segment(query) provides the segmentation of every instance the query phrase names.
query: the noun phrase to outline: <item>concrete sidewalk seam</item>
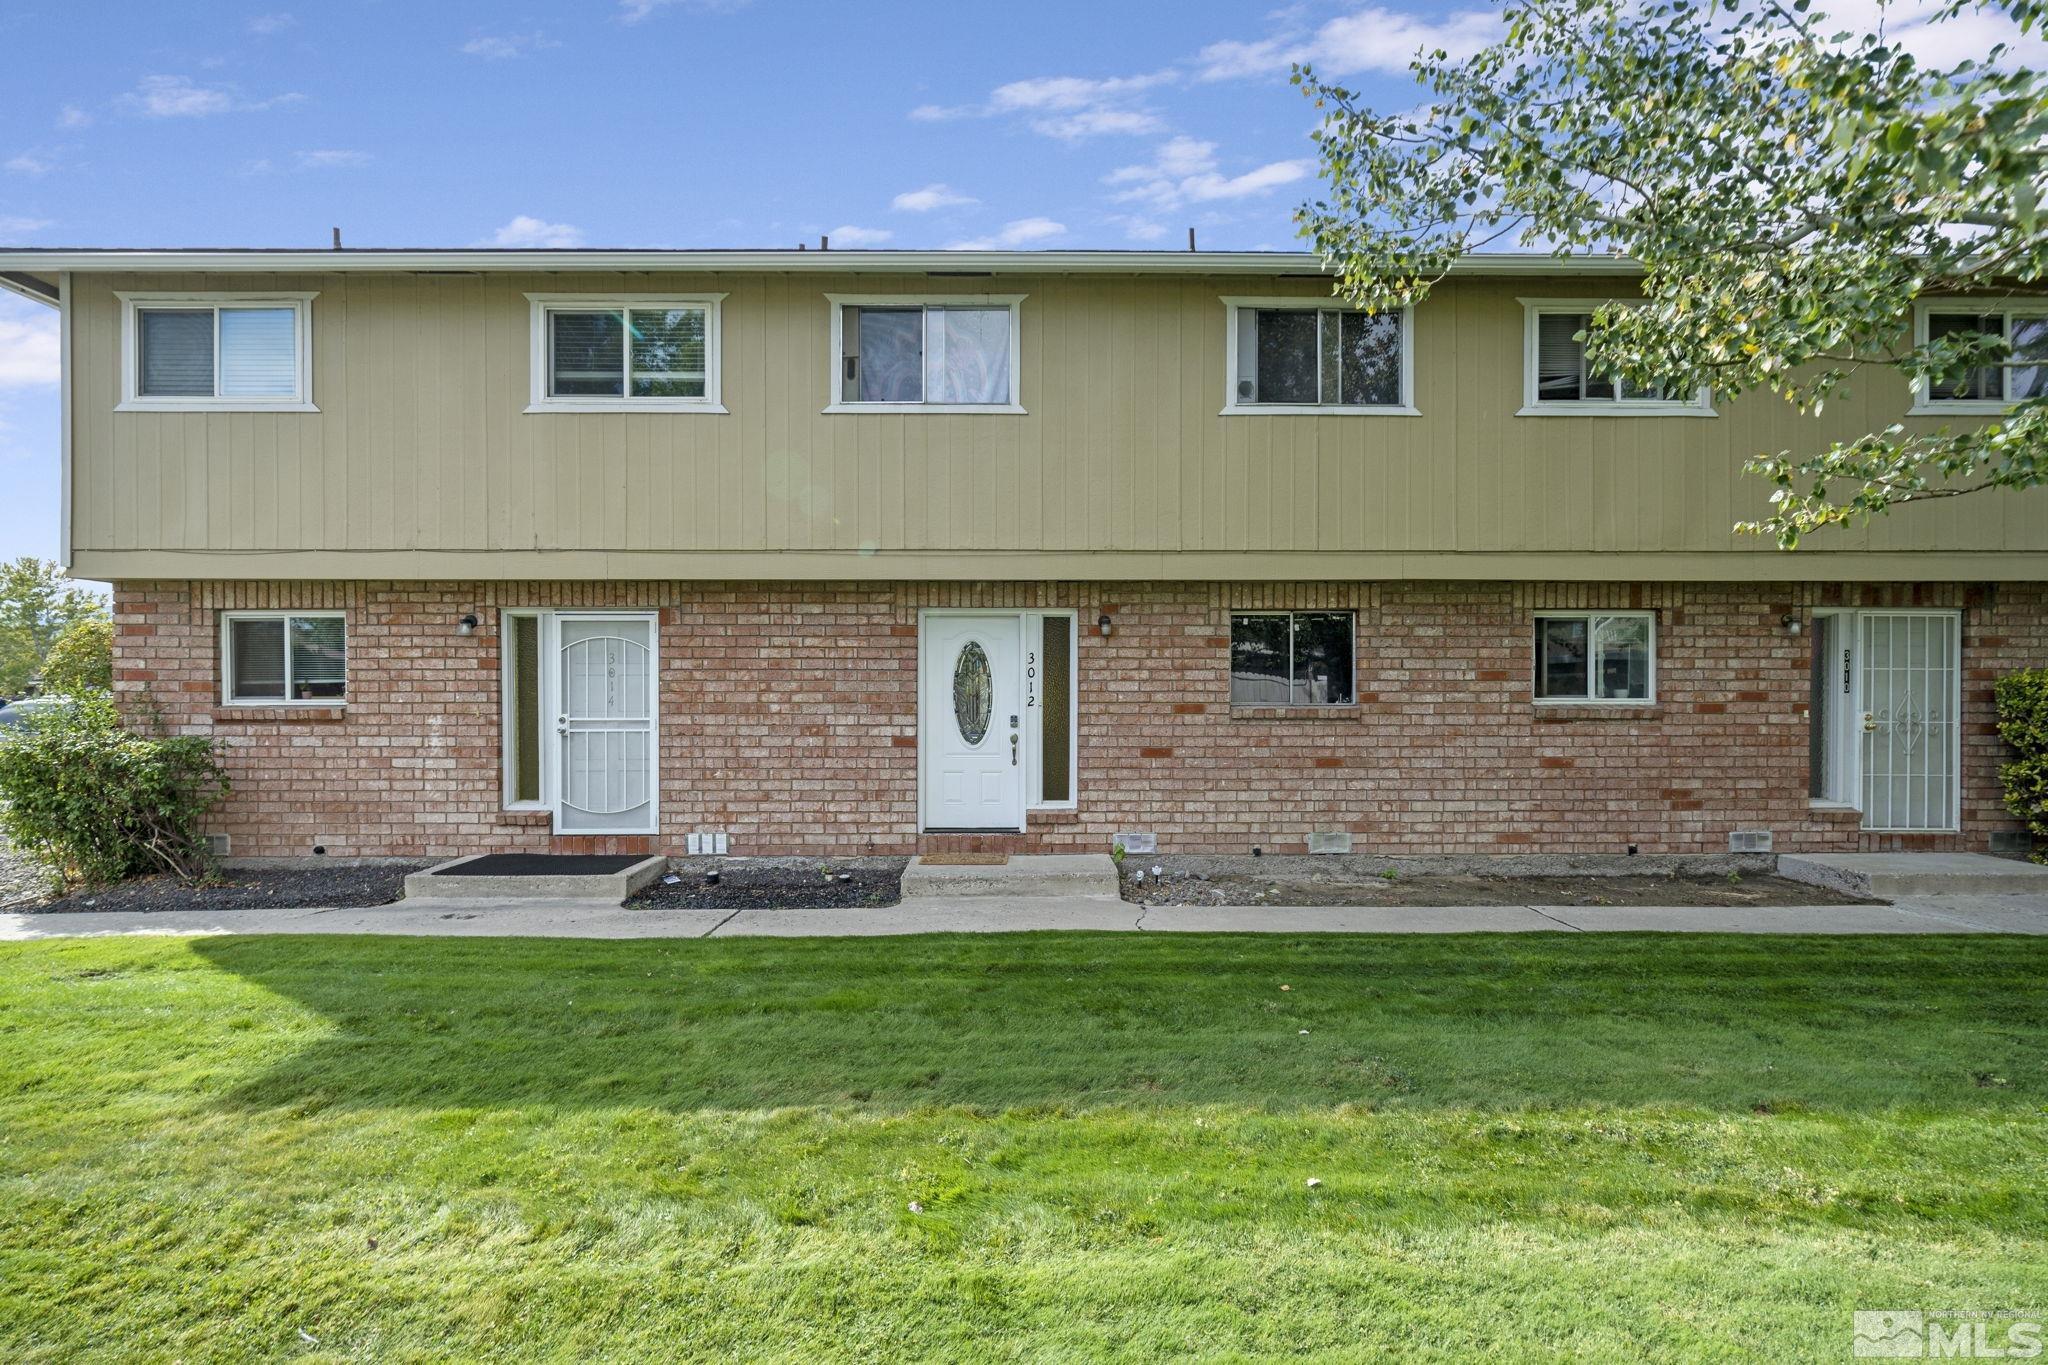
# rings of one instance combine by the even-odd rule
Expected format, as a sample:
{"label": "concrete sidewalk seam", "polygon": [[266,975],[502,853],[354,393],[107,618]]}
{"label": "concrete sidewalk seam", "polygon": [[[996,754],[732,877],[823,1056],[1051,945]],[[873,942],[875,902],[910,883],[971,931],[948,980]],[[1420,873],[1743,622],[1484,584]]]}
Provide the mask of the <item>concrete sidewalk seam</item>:
{"label": "concrete sidewalk seam", "polygon": [[1573,932],[1586,932],[1581,926],[1576,925],[1552,915],[1533,905],[1524,905],[1523,908],[1537,915],[1542,918]]}
{"label": "concrete sidewalk seam", "polygon": [[736,908],[698,937],[705,939],[711,938],[740,915],[745,907]]}

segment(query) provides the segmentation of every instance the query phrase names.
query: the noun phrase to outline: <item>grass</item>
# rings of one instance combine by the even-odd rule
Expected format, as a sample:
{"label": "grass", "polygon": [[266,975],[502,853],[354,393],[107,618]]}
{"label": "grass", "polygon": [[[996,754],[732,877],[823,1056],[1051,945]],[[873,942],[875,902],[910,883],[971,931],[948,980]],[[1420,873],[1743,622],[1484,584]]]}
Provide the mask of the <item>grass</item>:
{"label": "grass", "polygon": [[2047,942],[2005,938],[1732,938],[1664,936],[1262,937],[1035,935],[888,939],[603,942],[303,937],[56,941],[0,947],[0,1358],[19,1360],[789,1357],[1034,1359],[1405,1355],[1805,1359],[1848,1355],[1850,1309],[2048,1307]]}

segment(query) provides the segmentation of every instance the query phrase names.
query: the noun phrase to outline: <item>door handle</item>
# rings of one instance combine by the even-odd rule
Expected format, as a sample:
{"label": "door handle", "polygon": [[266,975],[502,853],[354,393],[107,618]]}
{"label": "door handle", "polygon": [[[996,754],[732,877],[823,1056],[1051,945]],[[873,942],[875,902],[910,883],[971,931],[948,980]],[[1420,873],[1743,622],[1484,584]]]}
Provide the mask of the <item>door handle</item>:
{"label": "door handle", "polygon": [[1019,737],[1017,733],[1012,733],[1009,738],[1012,752],[1011,755],[1011,761],[1013,766],[1018,766],[1018,753]]}
{"label": "door handle", "polygon": [[1863,715],[1862,722],[1862,729],[1866,732],[1873,732],[1880,728],[1874,713],[1866,711]]}

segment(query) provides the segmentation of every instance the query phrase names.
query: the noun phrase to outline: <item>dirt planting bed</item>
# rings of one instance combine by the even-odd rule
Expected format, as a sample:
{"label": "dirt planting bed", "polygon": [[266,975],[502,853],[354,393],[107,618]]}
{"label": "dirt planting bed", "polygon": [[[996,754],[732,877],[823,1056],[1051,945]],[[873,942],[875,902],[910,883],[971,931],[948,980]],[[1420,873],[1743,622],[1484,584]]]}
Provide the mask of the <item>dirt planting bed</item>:
{"label": "dirt planting bed", "polygon": [[430,865],[424,861],[364,864],[336,864],[313,867],[231,868],[222,870],[214,881],[194,883],[167,875],[138,878],[109,887],[79,891],[47,903],[11,906],[13,910],[45,913],[88,912],[220,911],[271,908],[357,908],[385,905],[402,898],[405,875]]}
{"label": "dirt planting bed", "polygon": [[629,907],[696,908],[700,909],[849,908],[892,906],[899,901],[902,874],[909,860],[901,857],[802,858],[785,857],[688,857],[673,859],[669,876],[676,880],[658,880],[627,901]]}
{"label": "dirt planting bed", "polygon": [[1559,873],[1471,870],[1469,863],[1450,863],[1438,871],[1425,860],[1393,860],[1348,856],[1131,856],[1120,865],[1123,899],[1146,905],[1394,906],[1399,907],[1517,905],[1590,906],[1784,906],[1870,903],[1862,899],[1755,870],[1705,871],[1700,863],[1675,865],[1669,870],[1646,864],[1644,872],[1575,871]]}

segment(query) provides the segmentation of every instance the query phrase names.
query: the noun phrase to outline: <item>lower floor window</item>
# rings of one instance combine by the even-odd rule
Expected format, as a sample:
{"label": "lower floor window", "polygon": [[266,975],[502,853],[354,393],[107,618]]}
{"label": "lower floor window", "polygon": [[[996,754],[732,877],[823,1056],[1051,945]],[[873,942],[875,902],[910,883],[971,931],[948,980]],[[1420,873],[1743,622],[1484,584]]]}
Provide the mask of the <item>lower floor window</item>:
{"label": "lower floor window", "polygon": [[506,800],[508,804],[539,804],[542,800],[540,737],[541,729],[541,682],[540,615],[535,612],[506,612],[502,620],[503,659],[503,682]]}
{"label": "lower floor window", "polygon": [[1026,679],[1029,705],[1035,711],[1038,730],[1038,788],[1036,805],[1061,805],[1074,801],[1073,698],[1072,662],[1075,640],[1073,615],[1050,613],[1043,615],[1027,638]]}
{"label": "lower floor window", "polygon": [[1231,619],[1231,703],[1243,706],[1294,706],[1345,705],[1354,702],[1354,613],[1348,612],[1311,611],[1307,612],[1234,612]]}
{"label": "lower floor window", "polygon": [[1654,658],[1654,627],[1651,613],[1545,613],[1536,618],[1534,689],[1538,701],[1649,701],[1653,696]]}
{"label": "lower floor window", "polygon": [[268,702],[333,702],[346,700],[346,621],[342,613],[228,613],[223,622],[225,700],[231,703]]}

